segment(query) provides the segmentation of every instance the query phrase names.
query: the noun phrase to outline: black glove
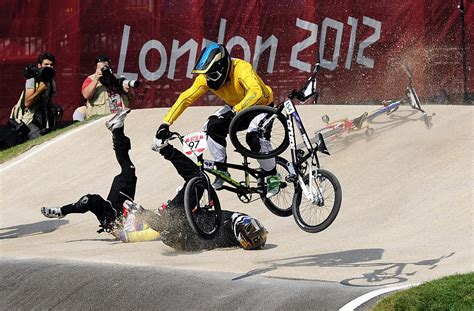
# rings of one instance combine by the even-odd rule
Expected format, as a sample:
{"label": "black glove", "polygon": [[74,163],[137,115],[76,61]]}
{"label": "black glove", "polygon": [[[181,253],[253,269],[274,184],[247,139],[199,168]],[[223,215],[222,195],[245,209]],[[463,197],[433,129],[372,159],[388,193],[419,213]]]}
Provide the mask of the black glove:
{"label": "black glove", "polygon": [[170,136],[169,125],[165,123],[164,123],[162,124],[161,124],[157,131],[155,136],[156,136],[157,139],[165,140],[169,138]]}
{"label": "black glove", "polygon": [[229,119],[229,120],[233,118],[235,115],[235,113],[231,110],[229,111],[228,111],[218,117],[220,119]]}

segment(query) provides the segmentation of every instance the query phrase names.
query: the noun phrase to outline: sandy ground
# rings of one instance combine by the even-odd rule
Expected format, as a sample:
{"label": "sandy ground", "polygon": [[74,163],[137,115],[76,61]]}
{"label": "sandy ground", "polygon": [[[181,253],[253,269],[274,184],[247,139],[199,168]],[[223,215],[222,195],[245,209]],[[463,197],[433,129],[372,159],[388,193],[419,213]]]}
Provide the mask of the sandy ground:
{"label": "sandy ground", "polygon": [[[280,218],[270,213],[259,200],[246,206],[231,193],[218,192],[223,208],[245,212],[261,220],[269,232],[266,249],[259,251],[246,251],[236,248],[188,253],[177,252],[158,241],[128,244],[114,241],[110,235],[96,233],[97,222],[93,214],[70,215],[60,220],[45,219],[40,212],[40,206],[58,206],[74,202],[86,193],[98,193],[106,197],[113,177],[119,172],[113,153],[110,133],[104,126],[105,119],[74,133],[65,139],[58,137],[46,148],[36,147],[18,158],[1,165],[0,251],[2,257],[28,259],[32,258],[77,260],[90,262],[175,268],[180,269],[239,273],[242,278],[258,275],[282,278],[317,280],[360,286],[380,286],[401,282],[415,283],[450,274],[472,271],[474,267],[473,195],[474,183],[474,155],[473,107],[424,105],[428,113],[435,113],[432,128],[428,130],[420,119],[421,114],[412,112],[409,107],[403,107],[392,117],[380,116],[372,126],[375,130],[374,136],[368,140],[363,132],[350,134],[328,145],[332,155],[321,157],[322,166],[337,175],[343,189],[343,200],[341,210],[335,222],[325,231],[315,234],[306,233],[299,229],[292,217]],[[173,196],[176,188],[183,183],[169,163],[150,150],[152,139],[166,109],[133,110],[127,118],[125,131],[132,140],[131,157],[137,168],[138,182],[136,200],[146,208],[155,208]],[[309,133],[323,126],[320,115],[327,114],[332,118],[355,117],[374,106],[300,106],[299,110]],[[183,133],[197,131],[215,107],[194,107],[187,110],[172,128]],[[241,163],[238,155],[230,152],[230,162]]]}

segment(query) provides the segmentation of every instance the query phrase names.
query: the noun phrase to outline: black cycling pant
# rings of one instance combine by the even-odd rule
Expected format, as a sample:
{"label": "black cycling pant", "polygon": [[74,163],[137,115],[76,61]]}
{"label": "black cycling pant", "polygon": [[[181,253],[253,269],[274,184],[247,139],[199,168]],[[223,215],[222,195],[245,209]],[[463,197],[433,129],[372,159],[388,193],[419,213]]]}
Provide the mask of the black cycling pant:
{"label": "black cycling pant", "polygon": [[117,213],[109,201],[103,199],[103,197],[97,194],[87,194],[82,197],[75,203],[69,204],[61,207],[61,212],[63,216],[72,213],[81,213],[92,212],[97,218],[100,224],[105,224],[111,223],[117,218]]}
{"label": "black cycling pant", "polygon": [[129,151],[131,147],[130,139],[124,134],[123,127],[113,130],[113,145],[117,161],[121,168],[121,173],[114,177],[107,199],[120,216],[121,215],[123,202],[128,199],[134,200],[136,190],[137,178],[135,172],[135,168],[129,156]]}
{"label": "black cycling pant", "polygon": [[133,200],[135,195],[137,179],[135,172],[135,168],[129,156],[129,151],[131,148],[130,139],[124,135],[123,127],[113,130],[113,145],[117,161],[121,168],[121,173],[114,177],[109,193],[106,200],[101,196],[97,194],[88,194],[83,196],[75,203],[66,205],[61,208],[61,211],[64,216],[70,213],[84,213],[90,211],[95,214],[101,224],[105,219],[107,222],[115,220],[116,217],[121,215],[123,202],[128,199],[127,196]]}
{"label": "black cycling pant", "polygon": [[171,162],[180,176],[184,179],[185,183],[173,199],[168,202],[168,207],[179,207],[183,208],[184,204],[184,192],[188,181],[197,176],[201,175],[199,168],[195,163],[181,152],[175,148],[171,145],[169,145],[160,149],[160,154],[167,160]]}
{"label": "black cycling pant", "polygon": [[208,136],[209,136],[216,142],[224,147],[227,147],[226,138],[229,132],[229,129],[232,118],[221,118],[215,115],[212,115],[208,118],[206,131]]}

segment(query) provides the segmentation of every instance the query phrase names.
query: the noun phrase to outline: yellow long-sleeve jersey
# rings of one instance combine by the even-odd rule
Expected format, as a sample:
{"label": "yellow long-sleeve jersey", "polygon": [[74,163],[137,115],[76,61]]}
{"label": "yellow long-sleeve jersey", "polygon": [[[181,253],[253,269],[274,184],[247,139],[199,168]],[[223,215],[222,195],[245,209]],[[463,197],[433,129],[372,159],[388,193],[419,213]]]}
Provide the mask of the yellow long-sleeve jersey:
{"label": "yellow long-sleeve jersey", "polygon": [[164,118],[164,122],[171,125],[183,112],[184,110],[196,101],[209,90],[220,98],[237,112],[248,107],[255,105],[268,105],[273,102],[273,93],[271,88],[265,84],[257,74],[250,63],[239,59],[233,59],[228,80],[217,90],[210,89],[207,84],[204,74],[199,74],[190,88],[185,91],[179,96],[177,100],[170,109]]}

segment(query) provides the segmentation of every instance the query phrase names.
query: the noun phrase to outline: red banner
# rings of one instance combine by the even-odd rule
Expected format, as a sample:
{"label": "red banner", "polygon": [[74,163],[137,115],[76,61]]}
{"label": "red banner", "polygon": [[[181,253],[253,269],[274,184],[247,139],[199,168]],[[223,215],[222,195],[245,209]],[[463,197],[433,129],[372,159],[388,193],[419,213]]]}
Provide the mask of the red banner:
{"label": "red banner", "polygon": [[[454,95],[463,95],[465,86],[470,94],[474,92],[473,58],[474,17],[472,1],[464,0],[465,55],[463,50],[461,12],[458,6],[461,2],[441,0],[387,1],[349,0],[331,4],[326,1],[219,1],[203,0],[169,1],[152,0],[106,1],[78,0],[48,1],[19,1],[3,0],[0,6],[0,32],[1,78],[0,89],[3,96],[0,111],[1,123],[5,122],[11,108],[16,102],[24,85],[22,70],[27,63],[34,62],[40,52],[47,50],[56,55],[57,84],[58,94],[54,100],[65,108],[65,118],[70,119],[73,110],[84,102],[79,90],[86,76],[94,72],[94,58],[103,53],[112,58],[115,72],[133,79],[138,79],[143,83],[135,92],[131,108],[170,106],[181,92],[192,83],[191,69],[207,39],[225,44],[233,57],[242,58],[252,63],[262,77],[273,89],[278,100],[285,96],[288,91],[302,84],[320,52],[323,69],[319,78],[320,100],[325,103],[341,103],[364,102],[402,96],[407,82],[400,65],[408,64],[413,70],[417,89],[421,96],[435,96],[443,92]],[[206,96],[198,104],[218,104],[214,96]]]}

